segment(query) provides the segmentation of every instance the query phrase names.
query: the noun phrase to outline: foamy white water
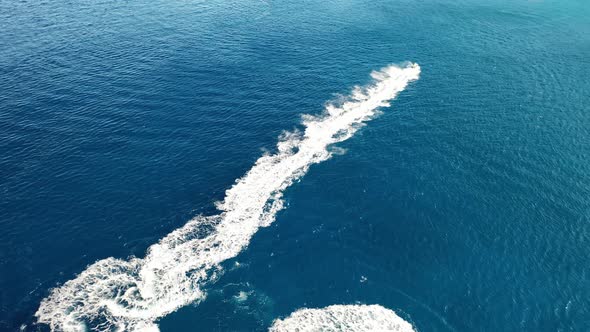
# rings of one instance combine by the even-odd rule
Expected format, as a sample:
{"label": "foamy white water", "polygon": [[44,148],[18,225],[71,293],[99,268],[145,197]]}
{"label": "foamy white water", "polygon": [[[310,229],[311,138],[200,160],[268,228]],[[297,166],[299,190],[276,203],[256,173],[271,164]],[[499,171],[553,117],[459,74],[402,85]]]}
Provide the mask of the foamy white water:
{"label": "foamy white water", "polygon": [[334,305],[319,309],[299,309],[283,320],[277,319],[269,329],[269,332],[375,332],[380,331],[403,332],[415,332],[413,326],[408,322],[401,318],[393,311],[378,305]]}
{"label": "foamy white water", "polygon": [[[419,78],[420,68],[417,64],[408,64],[403,67],[392,65],[372,73],[373,82],[366,87],[355,87],[346,101],[339,105],[329,104],[321,115],[303,115],[304,132],[285,133],[279,140],[276,153],[260,157],[252,168],[227,191],[223,201],[216,204],[220,214],[209,216],[198,216],[182,227],[174,231],[149,248],[145,258],[132,258],[128,260],[109,258],[94,263],[74,279],[55,289],[42,302],[36,314],[39,322],[46,323],[55,331],[84,331],[88,327],[98,331],[158,331],[157,320],[185,305],[203,300],[206,294],[203,289],[206,284],[214,282],[221,272],[220,263],[237,256],[248,244],[259,228],[267,226],[273,222],[277,212],[283,208],[282,196],[285,189],[306,173],[310,165],[330,159],[331,153],[328,149],[329,145],[349,139],[363,123],[373,118],[380,107],[388,106],[390,101],[411,82]],[[211,230],[204,234],[204,229]]]}

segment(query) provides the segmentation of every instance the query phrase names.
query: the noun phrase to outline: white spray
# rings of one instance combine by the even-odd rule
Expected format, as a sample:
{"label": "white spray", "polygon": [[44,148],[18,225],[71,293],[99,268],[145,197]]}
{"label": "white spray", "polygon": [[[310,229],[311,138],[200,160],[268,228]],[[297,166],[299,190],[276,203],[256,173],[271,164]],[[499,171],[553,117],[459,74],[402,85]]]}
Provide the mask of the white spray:
{"label": "white spray", "polygon": [[333,305],[319,309],[299,309],[283,320],[277,319],[269,329],[269,332],[334,332],[338,331],[357,332],[373,332],[378,331],[401,332],[416,332],[411,324],[400,317],[393,311],[378,305]]}
{"label": "white spray", "polygon": [[[55,331],[84,331],[87,326],[98,331],[158,331],[157,320],[181,307],[205,299],[203,288],[207,283],[214,282],[221,272],[220,263],[237,256],[248,244],[259,228],[266,226],[274,221],[276,213],[283,208],[282,196],[285,189],[306,173],[310,165],[327,160],[332,155],[328,149],[329,145],[349,139],[362,124],[375,116],[379,108],[389,106],[389,102],[411,82],[418,79],[421,68],[416,64],[408,64],[402,67],[392,65],[372,73],[373,83],[365,87],[355,87],[348,100],[338,105],[329,104],[322,115],[303,115],[304,132],[285,133],[278,142],[276,153],[260,157],[252,168],[227,191],[224,200],[216,205],[220,214],[209,216],[198,216],[182,227],[174,231],[149,248],[145,257],[126,260],[108,258],[92,264],[75,278],[52,290],[48,297],[43,300],[36,314],[39,322],[47,324]],[[213,230],[202,236],[204,226]]]}

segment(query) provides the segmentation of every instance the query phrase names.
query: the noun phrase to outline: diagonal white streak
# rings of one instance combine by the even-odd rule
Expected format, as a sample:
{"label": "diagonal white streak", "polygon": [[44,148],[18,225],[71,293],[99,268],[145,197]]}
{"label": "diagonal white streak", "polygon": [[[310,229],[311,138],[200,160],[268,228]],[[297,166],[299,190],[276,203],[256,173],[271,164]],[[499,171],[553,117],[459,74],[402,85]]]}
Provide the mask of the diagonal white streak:
{"label": "diagonal white streak", "polygon": [[[220,263],[237,256],[248,244],[258,229],[273,222],[277,212],[283,208],[282,196],[285,189],[305,174],[310,166],[330,158],[329,145],[349,139],[362,124],[375,116],[379,108],[385,106],[412,81],[417,80],[420,73],[420,66],[411,63],[401,67],[392,65],[372,73],[373,82],[365,87],[355,87],[347,100],[339,105],[328,104],[322,115],[303,115],[304,132],[284,133],[277,145],[277,153],[261,156],[252,168],[227,191],[224,200],[216,205],[220,214],[209,216],[198,216],[180,228],[174,231],[149,248],[145,257],[126,260],[108,258],[92,264],[75,278],[52,290],[48,297],[43,300],[36,314],[39,322],[47,324],[55,331],[83,331],[87,327],[100,331],[158,330],[155,322],[160,318],[188,304],[204,299],[203,286],[216,280],[221,271]],[[212,230],[203,236],[204,227]]]}

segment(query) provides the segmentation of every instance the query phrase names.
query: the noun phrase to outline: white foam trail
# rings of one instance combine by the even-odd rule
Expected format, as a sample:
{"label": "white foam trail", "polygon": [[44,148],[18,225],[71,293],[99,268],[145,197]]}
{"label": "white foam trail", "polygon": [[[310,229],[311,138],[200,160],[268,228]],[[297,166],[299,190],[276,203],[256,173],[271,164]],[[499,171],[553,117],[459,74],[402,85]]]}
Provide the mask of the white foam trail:
{"label": "white foam trail", "polygon": [[407,332],[415,332],[412,325],[400,317],[393,311],[378,305],[334,305],[319,309],[299,309],[283,320],[277,319],[269,329],[269,332],[369,332],[384,331]]}
{"label": "white foam trail", "polygon": [[[109,258],[94,263],[74,279],[51,291],[50,295],[42,301],[36,315],[39,322],[47,324],[55,331],[83,331],[87,326],[98,331],[134,331],[158,330],[155,321],[183,306],[204,299],[203,286],[215,280],[221,271],[220,263],[237,256],[247,245],[258,229],[273,222],[277,211],[283,208],[282,194],[285,189],[307,172],[310,165],[327,160],[331,155],[328,146],[350,138],[363,123],[375,115],[379,107],[388,106],[388,101],[392,99],[412,81],[418,79],[421,67],[411,63],[401,67],[392,65],[372,73],[373,83],[363,88],[356,87],[348,100],[339,105],[328,104],[323,115],[303,115],[304,132],[285,133],[279,140],[276,153],[260,157],[252,168],[227,191],[223,201],[216,204],[220,214],[209,216],[198,216],[179,229],[174,231],[149,248],[145,258],[132,258],[128,260]],[[203,229],[210,229],[207,234],[203,235]]]}

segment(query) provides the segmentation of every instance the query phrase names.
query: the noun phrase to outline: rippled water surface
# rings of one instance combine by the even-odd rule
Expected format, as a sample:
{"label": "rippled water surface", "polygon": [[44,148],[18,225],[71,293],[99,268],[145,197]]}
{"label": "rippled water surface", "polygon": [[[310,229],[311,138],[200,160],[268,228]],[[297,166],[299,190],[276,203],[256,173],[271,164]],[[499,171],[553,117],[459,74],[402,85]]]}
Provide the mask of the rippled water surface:
{"label": "rippled water surface", "polygon": [[301,114],[321,114],[325,104],[348,94],[353,86],[370,84],[369,73],[393,63],[416,62],[421,66],[420,79],[409,85],[383,112],[345,142],[339,143],[332,159],[310,167],[308,173],[284,192],[285,206],[271,226],[259,230],[239,256],[223,262],[224,273],[204,288],[208,296],[198,304],[186,306],[159,320],[160,331],[266,331],[275,318],[283,318],[301,307],[317,308],[337,304],[378,304],[393,310],[420,331],[590,331],[590,19],[590,3],[582,0],[548,1],[467,1],[433,0],[325,1],[223,0],[201,1],[3,1],[0,5],[0,331],[47,331],[47,326],[35,324],[35,313],[53,288],[73,279],[90,264],[105,258],[144,257],[147,248],[195,216],[217,214],[214,204],[266,152],[275,153],[277,138],[285,130],[301,129]]}

